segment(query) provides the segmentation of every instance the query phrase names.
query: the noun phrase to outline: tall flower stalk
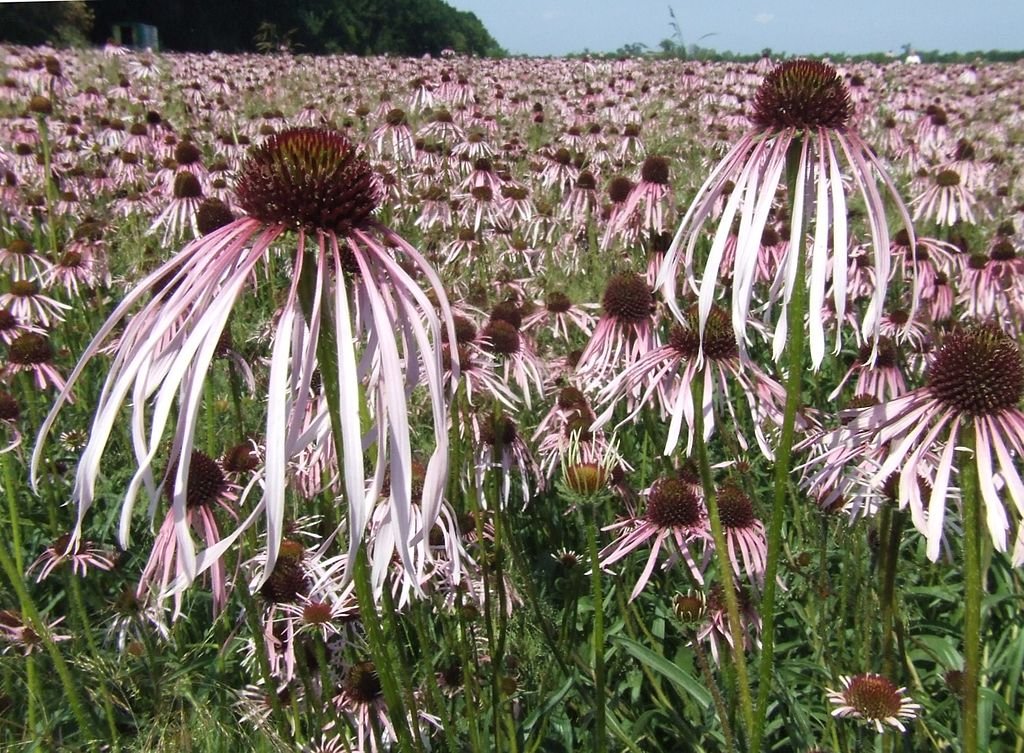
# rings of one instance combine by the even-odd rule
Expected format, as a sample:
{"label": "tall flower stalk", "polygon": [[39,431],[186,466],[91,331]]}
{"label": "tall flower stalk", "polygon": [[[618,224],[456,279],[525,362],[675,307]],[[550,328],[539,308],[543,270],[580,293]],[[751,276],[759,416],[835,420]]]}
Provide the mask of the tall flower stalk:
{"label": "tall flower stalk", "polygon": [[[676,294],[681,263],[687,284],[698,293],[698,328],[702,336],[720,288],[719,279],[734,226],[739,223],[731,273],[731,317],[741,353],[749,345],[748,322],[757,274],[759,246],[779,189],[784,180],[792,234],[769,288],[767,311],[780,307],[771,337],[773,357],[786,365],[787,396],[775,458],[773,505],[769,527],[762,614],[764,622],[756,709],[749,732],[751,751],[761,749],[773,663],[776,583],[796,421],[800,406],[806,343],[814,370],[820,367],[826,351],[826,301],[830,274],[835,327],[835,353],[841,346],[841,328],[847,320],[847,257],[850,232],[843,179],[844,165],[866,207],[866,222],[871,240],[876,285],[860,323],[860,335],[877,346],[892,262],[885,202],[876,182],[881,181],[900,213],[910,239],[914,239],[909,215],[877,157],[849,126],[854,112],[849,92],[835,69],[824,63],[798,59],[781,64],[767,75],[753,99],[752,128],[741,138],[706,179],[677,230],[658,279],[671,311],[681,324],[686,319]],[[694,276],[695,253],[702,229],[725,195],[724,207],[700,279]]]}

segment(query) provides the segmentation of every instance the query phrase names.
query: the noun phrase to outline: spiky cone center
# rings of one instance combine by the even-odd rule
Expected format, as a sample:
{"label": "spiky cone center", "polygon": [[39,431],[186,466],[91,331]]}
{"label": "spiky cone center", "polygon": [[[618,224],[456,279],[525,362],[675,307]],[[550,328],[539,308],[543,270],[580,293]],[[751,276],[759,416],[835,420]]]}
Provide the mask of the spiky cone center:
{"label": "spiky cone center", "polygon": [[602,300],[602,305],[606,315],[625,322],[640,322],[649,318],[655,309],[655,302],[652,290],[643,277],[631,272],[614,275],[608,282]]}
{"label": "spiky cone center", "polygon": [[14,280],[10,282],[9,288],[9,292],[14,296],[25,298],[32,297],[40,293],[40,286],[37,280],[26,280]]}
{"label": "spiky cone center", "polygon": [[200,234],[205,236],[235,220],[233,213],[226,203],[217,198],[208,198],[201,203],[196,213],[196,223]]}
{"label": "spiky cone center", "polygon": [[936,185],[943,188],[951,188],[960,185],[961,181],[961,176],[956,171],[947,169],[939,172],[935,177]]}
{"label": "spiky cone center", "polygon": [[1010,261],[1016,258],[1017,254],[1012,242],[1008,238],[1003,238],[993,244],[988,257],[993,261],[998,261],[1003,262]]}
{"label": "spiky cone center", "polygon": [[62,254],[59,261],[58,266],[66,270],[77,269],[81,268],[83,260],[82,254],[76,251],[70,250]]}
{"label": "spiky cone center", "polygon": [[[738,348],[735,335],[729,315],[725,310],[717,306],[712,306],[706,322],[703,337],[703,352],[705,357],[717,361],[732,359],[738,357]],[[686,325],[675,324],[670,330],[669,339],[669,346],[685,359],[697,358],[701,348],[701,337],[699,333],[699,316],[696,307],[691,307],[686,316]]]}
{"label": "spiky cone center", "polygon": [[14,239],[8,244],[7,249],[8,253],[15,255],[28,257],[34,255],[35,251],[31,243],[22,239]]}
{"label": "spiky cone center", "polygon": [[612,179],[608,185],[607,191],[610,201],[616,204],[620,204],[626,201],[633,187],[632,181],[625,177],[620,176]]}
{"label": "spiky cone center", "polygon": [[185,140],[180,142],[175,148],[174,153],[174,159],[177,164],[182,165],[188,165],[198,163],[201,159],[201,151],[193,142]]}
{"label": "spiky cone center", "polygon": [[500,415],[496,418],[491,416],[486,417],[480,424],[480,438],[485,445],[494,446],[500,445],[504,447],[514,442],[517,436],[517,427],[513,420],[504,415]]}
{"label": "spiky cone center", "polygon": [[22,366],[36,366],[48,363],[52,361],[54,353],[52,346],[45,336],[37,333],[27,332],[20,335],[12,341],[8,347],[8,359],[10,363]]}
{"label": "spiky cone center", "polygon": [[695,491],[686,483],[676,477],[665,477],[655,482],[648,494],[646,518],[658,528],[691,527],[699,525],[701,520],[701,503]]}
{"label": "spiky cone center", "polygon": [[882,721],[899,717],[903,700],[898,687],[881,675],[865,674],[852,677],[843,693],[844,699],[857,715],[867,720]]}
{"label": "spiky cone center", "polygon": [[[880,337],[875,352],[874,368],[879,370],[897,368],[900,361],[900,351],[895,341],[887,337]],[[865,344],[859,350],[857,358],[858,362],[865,364],[870,361],[873,348],[870,344]]]}
{"label": "spiky cone center", "polygon": [[642,164],[641,169],[641,177],[644,182],[659,185],[668,185],[669,181],[669,163],[666,158],[652,155],[647,157]]}
{"label": "spiky cone center", "polygon": [[926,373],[927,385],[934,397],[947,406],[960,413],[975,416],[993,415],[1017,406],[1024,394],[1024,360],[1016,342],[994,324],[968,326],[950,333],[936,353]]}
{"label": "spiky cone center", "polygon": [[610,478],[607,469],[596,463],[580,462],[567,467],[562,475],[566,485],[571,491],[581,496],[590,496],[605,488]]}
{"label": "spiky cone center", "polygon": [[822,62],[809,60],[793,60],[780,64],[767,75],[755,94],[751,119],[757,127],[773,131],[791,128],[806,130],[822,128],[833,130],[845,129],[854,111],[848,89],[834,67]]}
{"label": "spiky cone center", "polygon": [[351,667],[345,677],[345,690],[348,696],[355,702],[365,704],[370,704],[382,697],[383,692],[379,676],[374,663],[370,661],[364,661],[356,664]]}
{"label": "spiky cone center", "polygon": [[318,601],[311,601],[303,606],[302,613],[302,619],[305,624],[314,625],[329,625],[333,620],[332,609],[329,603]]}
{"label": "spiky cone center", "polygon": [[568,312],[572,305],[571,299],[564,293],[559,291],[555,291],[548,295],[545,301],[545,306],[548,311],[555,314]]}
{"label": "spiky cone center", "polygon": [[305,596],[310,586],[310,580],[303,562],[305,550],[301,543],[288,539],[282,539],[277,559],[273,570],[260,589],[261,596],[272,603],[296,603],[300,596]]}
{"label": "spiky cone center", "polygon": [[673,610],[679,620],[686,625],[692,625],[700,623],[705,618],[707,606],[705,598],[699,593],[692,592],[685,594],[677,594],[673,601]]}
{"label": "spiky cone center", "polygon": [[222,466],[226,472],[239,474],[250,472],[256,469],[259,465],[259,458],[251,443],[244,442],[228,449],[224,454],[222,461]]}
{"label": "spiky cone center", "polygon": [[6,308],[2,308],[0,311],[0,332],[17,329],[18,325],[18,318]]}
{"label": "spiky cone center", "polygon": [[738,529],[749,528],[757,521],[752,501],[743,490],[733,483],[726,483],[718,491],[716,497],[721,523],[727,529]]}
{"label": "spiky cone center", "polygon": [[520,352],[520,336],[517,328],[505,320],[492,320],[482,331],[481,336],[484,340],[486,349],[498,355],[510,356]]}
{"label": "spiky cone center", "polygon": [[355,148],[344,135],[327,129],[303,128],[289,130],[270,136],[263,145],[252,150],[243,165],[236,189],[240,207],[253,217],[269,224],[284,224],[306,229],[330,232],[343,236],[366,225],[380,198],[370,165],[358,156]]}
{"label": "spiky cone center", "polygon": [[490,321],[503,321],[508,323],[518,330],[522,325],[523,316],[521,308],[515,303],[510,301],[505,301],[495,305],[491,312],[490,317]]}
{"label": "spiky cone center", "polygon": [[17,420],[20,416],[20,406],[15,397],[6,391],[0,390],[0,422],[12,422]]}
{"label": "spiky cone center", "polygon": [[[199,450],[192,450],[186,489],[186,507],[197,508],[214,503],[225,493],[228,485],[223,473],[217,462]],[[168,465],[163,490],[169,503],[173,500],[176,474],[178,470],[178,459]]]}

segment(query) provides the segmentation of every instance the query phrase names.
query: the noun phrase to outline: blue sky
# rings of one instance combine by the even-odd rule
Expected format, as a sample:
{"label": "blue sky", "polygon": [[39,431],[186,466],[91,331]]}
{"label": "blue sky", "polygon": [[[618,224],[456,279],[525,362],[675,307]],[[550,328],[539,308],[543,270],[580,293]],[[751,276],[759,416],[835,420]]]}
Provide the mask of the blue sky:
{"label": "blue sky", "polygon": [[684,42],[742,53],[755,53],[766,47],[781,52],[807,54],[838,50],[853,53],[899,50],[905,42],[924,50],[1024,49],[1024,0],[1015,0],[803,0],[445,0],[454,7],[474,12],[503,47],[513,54],[558,55],[584,50],[613,51],[625,44],[640,42],[656,48],[659,41],[672,35],[668,9],[671,5],[681,28]]}

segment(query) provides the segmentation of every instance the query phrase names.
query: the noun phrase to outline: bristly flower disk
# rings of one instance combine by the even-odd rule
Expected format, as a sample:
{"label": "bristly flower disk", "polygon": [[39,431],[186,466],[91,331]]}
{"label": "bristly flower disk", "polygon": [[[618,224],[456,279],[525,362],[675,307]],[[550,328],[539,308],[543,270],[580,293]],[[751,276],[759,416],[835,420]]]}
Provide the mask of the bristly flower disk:
{"label": "bristly flower disk", "polygon": [[[75,537],[94,498],[100,461],[125,402],[131,402],[131,436],[138,467],[125,494],[120,527],[121,544],[127,546],[133,507],[142,485],[149,491],[152,513],[160,494],[154,479],[154,457],[167,449],[166,435],[171,426],[170,455],[182,458],[174,473],[171,504],[181,561],[178,588],[212,566],[261,513],[266,518],[267,546],[265,574],[273,572],[283,532],[287,467],[305,452],[322,455],[337,433],[341,446],[335,448],[348,515],[349,556],[360,546],[386,470],[391,478],[390,494],[403,535],[395,548],[409,573],[423,571],[425,548],[413,553],[413,531],[430,529],[438,513],[447,472],[447,409],[440,348],[442,325],[456,341],[450,308],[437,274],[414,248],[372,216],[380,197],[376,176],[343,134],[324,129],[294,129],[272,135],[242,163],[238,185],[239,204],[249,215],[230,220],[189,244],[130,291],[91,342],[43,425],[33,459],[33,477],[37,471],[45,438],[87,364],[123,325],[76,478],[73,496],[79,508]],[[186,514],[191,460],[205,380],[235,302],[254,281],[255,269],[272,253],[283,253],[290,266],[283,307],[276,317],[270,365],[266,428],[266,462],[243,491],[240,507],[255,489],[262,497],[236,529],[196,556]],[[421,504],[412,509],[412,469],[408,389],[425,382],[435,429],[435,448],[427,465]],[[325,401],[311,403],[313,373],[330,376],[339,393],[333,416]],[[330,356],[324,363],[316,357],[322,330],[333,333]],[[364,446],[373,448],[370,478],[364,471]],[[372,425],[362,426],[359,417],[369,406]],[[422,290],[414,275],[424,278],[429,288]]]}
{"label": "bristly flower disk", "polygon": [[245,212],[268,223],[329,232],[344,237],[352,230],[364,227],[379,203],[379,190],[370,164],[359,157],[354,146],[340,133],[312,128],[282,132],[251,152],[237,183],[238,203]]}

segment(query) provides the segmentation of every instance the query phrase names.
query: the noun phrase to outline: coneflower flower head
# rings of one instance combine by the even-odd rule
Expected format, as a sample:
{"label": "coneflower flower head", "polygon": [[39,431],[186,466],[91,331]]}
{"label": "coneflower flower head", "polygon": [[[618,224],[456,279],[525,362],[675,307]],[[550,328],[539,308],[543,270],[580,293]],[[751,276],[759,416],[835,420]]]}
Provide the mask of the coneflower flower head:
{"label": "coneflower flower head", "polygon": [[1024,362],[1019,348],[1015,341],[994,325],[977,325],[972,327],[957,330],[947,335],[926,372],[927,387],[938,400],[957,413],[975,417],[983,417],[997,414],[1006,409],[1017,407],[1024,395]]}
{"label": "coneflower flower head", "polygon": [[853,106],[846,86],[833,67],[820,61],[796,60],[776,67],[767,75],[755,94],[750,120],[758,127],[767,131],[794,128],[800,130],[823,128],[837,130],[846,128],[853,112]]}
{"label": "coneflower flower head", "polygon": [[[267,521],[267,554],[262,578],[271,577],[281,544],[289,463],[309,449],[326,453],[337,433],[340,479],[349,513],[350,556],[363,539],[385,469],[389,469],[401,536],[397,553],[410,572],[419,568],[408,549],[415,530],[429,530],[438,515],[447,471],[447,408],[440,345],[442,327],[455,339],[451,313],[440,279],[418,251],[372,216],[380,201],[380,187],[371,168],[344,135],[327,129],[299,128],[270,135],[241,165],[237,188],[238,204],[247,214],[234,220],[229,207],[208,201],[198,211],[204,234],[151,274],[124,298],[89,346],[72,375],[72,386],[93,356],[126,320],[76,477],[74,497],[78,505],[77,535],[94,497],[100,462],[119,414],[131,392],[133,449],[140,462],[123,501],[119,537],[127,547],[133,506],[143,484],[150,493],[152,516],[158,492],[153,480],[153,462],[170,424],[173,428],[172,454],[182,459],[174,474],[172,505],[181,560],[176,588],[181,589],[216,563],[261,512]],[[263,495],[236,529],[197,556],[188,528],[186,512],[196,415],[202,403],[202,386],[235,303],[252,281],[257,265],[279,249],[291,230],[295,232],[286,300],[274,327],[265,436],[274,440],[267,444],[265,462],[243,492]],[[411,498],[411,433],[407,390],[420,381],[427,385],[436,447],[428,462],[423,502],[414,511]],[[316,372],[331,371],[338,393],[337,427],[324,403],[309,428],[310,386]],[[43,441],[72,388],[67,386],[44,423],[32,461],[38,469]],[[324,326],[335,331],[337,351],[325,364],[317,358],[319,335]],[[369,480],[364,469],[364,437],[372,432],[376,466]],[[374,406],[373,425],[361,426],[361,405]],[[418,273],[429,282],[427,293],[413,277]],[[453,381],[458,378],[458,363],[453,363]]]}
{"label": "coneflower flower head", "polygon": [[380,191],[370,164],[359,157],[354,146],[340,133],[310,128],[283,132],[272,137],[251,152],[242,169],[236,188],[239,206],[250,215],[265,222],[312,230],[331,231],[343,237],[351,230],[364,227],[379,203]]}
{"label": "coneflower flower head", "polygon": [[[840,346],[839,328],[846,318],[849,227],[844,182],[844,164],[865,205],[865,220],[871,235],[876,285],[860,326],[864,338],[877,341],[891,263],[885,200],[876,183],[880,179],[897,208],[914,246],[910,216],[878,158],[849,125],[854,111],[847,88],[835,69],[822,62],[798,60],[783,63],[768,74],[755,94],[750,119],[753,129],[742,136],[702,185],[679,227],[657,280],[676,319],[684,318],[676,300],[677,270],[682,259],[689,283],[698,290],[701,333],[717,292],[720,273],[732,279],[732,320],[741,349],[745,346],[748,314],[757,278],[759,249],[784,176],[788,184],[793,240],[781,254],[769,292],[769,304],[788,304],[796,284],[808,288],[807,316],[812,364],[816,369],[824,358],[825,295],[830,286],[836,323],[836,352]],[[725,202],[700,281],[693,277],[693,260],[703,224],[716,214],[721,198]],[[773,355],[777,361],[783,352],[789,326],[803,326],[803,322],[787,323],[786,305],[774,329]],[[805,219],[813,219],[812,239],[803,253]],[[731,275],[723,267],[732,261]]]}

